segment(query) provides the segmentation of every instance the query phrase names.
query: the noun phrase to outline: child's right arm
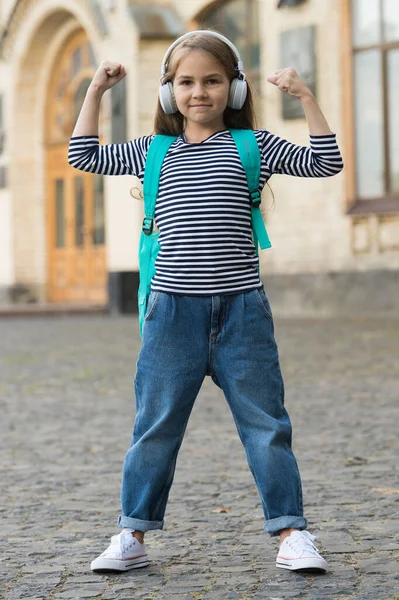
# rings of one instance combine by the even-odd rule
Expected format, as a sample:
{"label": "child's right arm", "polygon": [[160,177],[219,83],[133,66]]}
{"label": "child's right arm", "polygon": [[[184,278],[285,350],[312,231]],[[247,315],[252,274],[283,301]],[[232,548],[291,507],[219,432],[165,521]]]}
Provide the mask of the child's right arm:
{"label": "child's right arm", "polygon": [[77,121],[71,137],[77,137],[84,136],[89,137],[98,136],[98,126],[101,100],[104,93],[119,82],[127,75],[123,65],[107,61],[103,61],[97,70],[89,87]]}
{"label": "child's right arm", "polygon": [[126,76],[126,72],[122,64],[105,61],[100,66],[95,74],[89,87],[70,141],[68,153],[68,161],[70,165],[80,170],[105,175],[138,175],[143,172],[146,153],[152,137],[146,137],[123,144],[112,144],[100,146],[98,139],[100,105],[103,94]]}

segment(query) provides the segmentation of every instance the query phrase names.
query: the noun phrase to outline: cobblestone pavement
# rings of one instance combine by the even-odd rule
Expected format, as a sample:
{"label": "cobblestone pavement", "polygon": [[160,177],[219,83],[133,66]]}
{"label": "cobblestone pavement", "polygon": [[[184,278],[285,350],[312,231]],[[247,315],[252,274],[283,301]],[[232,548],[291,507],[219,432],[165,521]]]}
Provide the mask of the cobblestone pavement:
{"label": "cobblestone pavement", "polygon": [[2,599],[201,600],[331,599],[399,600],[399,489],[398,472],[399,320],[276,320],[276,330],[287,391],[286,403],[294,426],[294,447],[301,471],[309,530],[318,536],[318,544],[332,567],[327,575],[301,575],[275,568],[276,542],[265,534],[259,500],[233,422],[221,392],[207,377],[198,398],[179,457],[164,529],[147,535],[151,566],[119,575],[93,575],[88,568],[91,560],[105,549],[117,528],[121,464],[130,439],[133,416],[133,379],[139,344],[137,320],[129,317],[65,317],[0,319],[0,582]]}

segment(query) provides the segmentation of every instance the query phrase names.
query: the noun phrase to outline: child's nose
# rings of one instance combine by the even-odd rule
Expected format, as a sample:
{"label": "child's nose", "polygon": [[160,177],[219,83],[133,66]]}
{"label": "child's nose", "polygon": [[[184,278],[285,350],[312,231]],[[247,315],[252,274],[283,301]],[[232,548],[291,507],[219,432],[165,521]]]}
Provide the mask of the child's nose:
{"label": "child's nose", "polygon": [[200,97],[206,95],[206,89],[204,85],[200,83],[199,83],[194,86],[193,94],[194,96],[198,96]]}

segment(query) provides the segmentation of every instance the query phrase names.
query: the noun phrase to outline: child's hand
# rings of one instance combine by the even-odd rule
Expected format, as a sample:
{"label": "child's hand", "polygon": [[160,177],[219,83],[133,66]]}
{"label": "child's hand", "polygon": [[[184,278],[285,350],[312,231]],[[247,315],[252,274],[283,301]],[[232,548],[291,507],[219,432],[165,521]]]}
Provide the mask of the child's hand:
{"label": "child's hand", "polygon": [[118,83],[126,76],[126,72],[124,67],[122,64],[109,61],[104,61],[100,65],[95,74],[91,83],[91,86],[95,87],[102,92],[104,92],[112,87]]}
{"label": "child's hand", "polygon": [[283,69],[277,70],[274,74],[268,77],[267,81],[277,86],[280,90],[289,94],[290,95],[300,99],[307,95],[312,95],[312,93],[295,70],[291,67]]}

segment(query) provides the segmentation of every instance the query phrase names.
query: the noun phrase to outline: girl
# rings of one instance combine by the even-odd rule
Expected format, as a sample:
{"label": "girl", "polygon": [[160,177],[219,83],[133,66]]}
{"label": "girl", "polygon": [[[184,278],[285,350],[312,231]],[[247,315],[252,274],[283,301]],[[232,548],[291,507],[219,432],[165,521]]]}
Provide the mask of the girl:
{"label": "girl", "polygon": [[[261,498],[266,530],[271,536],[279,536],[281,542],[276,565],[286,569],[327,571],[327,564],[315,547],[303,513],[300,475],[291,447],[291,424],[284,406],[284,390],[269,303],[258,274],[258,259],[252,239],[249,195],[246,176],[228,128],[254,129],[252,98],[237,49],[229,40],[213,31],[197,31],[178,38],[165,55],[154,132],[178,136],[166,155],[162,168],[155,216],[160,246],[143,331],[143,338],[135,380],[136,414],[132,442],[124,461],[121,498],[120,534],[112,538],[109,548],[90,564],[93,571],[122,571],[149,565],[143,535],[150,530],[163,528],[164,515],[177,457],[191,409],[207,374],[223,391],[232,412]],[[268,78],[269,82],[302,102],[309,126],[310,148],[296,146],[264,130],[254,130],[261,154],[260,191],[273,173],[310,177],[332,176],[342,171],[342,161],[336,140],[311,92],[292,68],[285,68]],[[98,145],[98,121],[102,94],[127,75],[122,65],[105,61],[98,69],[89,88],[70,143],[69,164],[81,170],[106,175],[136,175],[142,182],[148,148],[154,136],[146,136],[124,144]]]}

